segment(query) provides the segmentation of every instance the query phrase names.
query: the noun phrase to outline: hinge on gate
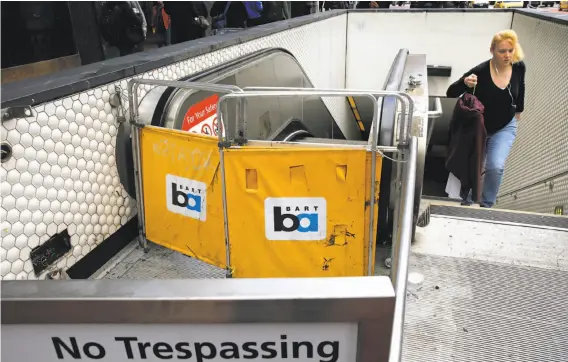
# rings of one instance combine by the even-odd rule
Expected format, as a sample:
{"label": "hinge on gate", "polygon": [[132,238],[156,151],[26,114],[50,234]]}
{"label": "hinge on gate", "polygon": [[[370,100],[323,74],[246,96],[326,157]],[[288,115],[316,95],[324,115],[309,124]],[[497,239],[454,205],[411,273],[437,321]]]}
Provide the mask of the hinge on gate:
{"label": "hinge on gate", "polygon": [[219,142],[218,145],[219,148],[230,148],[232,144],[230,141],[222,141],[224,142]]}
{"label": "hinge on gate", "polygon": [[243,146],[247,144],[248,142],[248,140],[246,138],[242,137],[237,137],[239,138],[235,138],[235,143],[239,146]]}
{"label": "hinge on gate", "polygon": [[29,106],[14,106],[12,107],[8,107],[1,110],[2,117],[2,121],[7,121],[18,118],[22,118],[31,117],[33,116],[33,112],[31,107]]}

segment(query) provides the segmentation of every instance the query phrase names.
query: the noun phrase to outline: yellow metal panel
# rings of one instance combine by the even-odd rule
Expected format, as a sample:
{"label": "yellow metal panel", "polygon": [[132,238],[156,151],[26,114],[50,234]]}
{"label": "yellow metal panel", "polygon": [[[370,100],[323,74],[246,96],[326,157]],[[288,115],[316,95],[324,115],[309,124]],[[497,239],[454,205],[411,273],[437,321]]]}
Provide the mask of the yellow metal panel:
{"label": "yellow metal panel", "polygon": [[[360,276],[366,274],[370,175],[369,153],[364,150],[297,148],[245,148],[229,149],[225,153],[231,260],[234,277],[299,277]],[[377,157],[377,170],[380,170],[380,157]],[[381,172],[377,172],[377,187]]]}
{"label": "yellow metal panel", "polygon": [[221,184],[219,173],[219,155],[217,138],[190,133],[153,127],[146,127],[141,130],[141,156],[146,227],[146,237],[153,242],[221,267],[226,268]]}

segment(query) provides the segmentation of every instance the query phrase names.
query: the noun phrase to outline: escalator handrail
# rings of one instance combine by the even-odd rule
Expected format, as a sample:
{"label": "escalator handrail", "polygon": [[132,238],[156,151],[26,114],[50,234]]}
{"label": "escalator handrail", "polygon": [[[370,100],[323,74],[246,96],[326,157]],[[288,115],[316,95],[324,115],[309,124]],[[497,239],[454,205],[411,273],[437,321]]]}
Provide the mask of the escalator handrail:
{"label": "escalator handrail", "polygon": [[[382,96],[384,100],[390,97],[393,97],[404,105],[402,114],[405,115],[403,122],[400,123],[398,129],[400,136],[398,146],[407,146],[410,138],[410,127],[406,126],[410,124],[414,106],[413,100],[408,94],[398,91],[384,90],[378,91],[372,90],[350,89],[339,89],[317,88],[318,91],[336,94],[341,94],[349,91],[354,96],[365,96],[370,94],[374,96]],[[309,91],[309,88],[293,87],[243,87],[242,91],[281,91],[285,90],[292,91]],[[377,135],[382,123],[382,119],[375,110],[374,118],[371,130],[371,134]],[[378,137],[373,137],[370,142],[375,150],[377,146],[385,146],[379,144],[378,143]],[[390,95],[384,95],[385,91],[395,92]],[[388,146],[392,146],[392,141]]]}

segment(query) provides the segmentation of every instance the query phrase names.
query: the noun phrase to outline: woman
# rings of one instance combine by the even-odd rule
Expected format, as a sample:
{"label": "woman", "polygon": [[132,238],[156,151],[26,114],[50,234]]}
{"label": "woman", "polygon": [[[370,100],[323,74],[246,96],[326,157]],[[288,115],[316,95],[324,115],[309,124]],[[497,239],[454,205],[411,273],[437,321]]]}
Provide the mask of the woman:
{"label": "woman", "polygon": [[[490,47],[492,58],[478,65],[466,73],[448,88],[447,97],[457,98],[468,90],[472,91],[484,106],[484,119],[487,137],[484,180],[480,204],[483,207],[492,207],[495,203],[503,177],[505,162],[508,156],[517,133],[517,124],[524,109],[525,93],[525,77],[526,67],[522,60],[524,55],[516,33],[512,30],[505,30],[494,35]],[[465,202],[471,204],[470,195]]]}

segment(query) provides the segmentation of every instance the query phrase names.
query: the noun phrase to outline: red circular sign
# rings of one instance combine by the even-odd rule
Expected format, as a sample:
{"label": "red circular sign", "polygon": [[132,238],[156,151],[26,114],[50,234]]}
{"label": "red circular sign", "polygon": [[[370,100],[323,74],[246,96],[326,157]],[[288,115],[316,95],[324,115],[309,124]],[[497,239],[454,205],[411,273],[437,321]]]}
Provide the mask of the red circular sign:
{"label": "red circular sign", "polygon": [[201,133],[207,135],[212,135],[212,131],[210,126],[207,124],[203,124],[201,129]]}
{"label": "red circular sign", "polygon": [[213,131],[215,135],[218,135],[219,132],[218,127],[217,119],[216,117],[213,121]]}

